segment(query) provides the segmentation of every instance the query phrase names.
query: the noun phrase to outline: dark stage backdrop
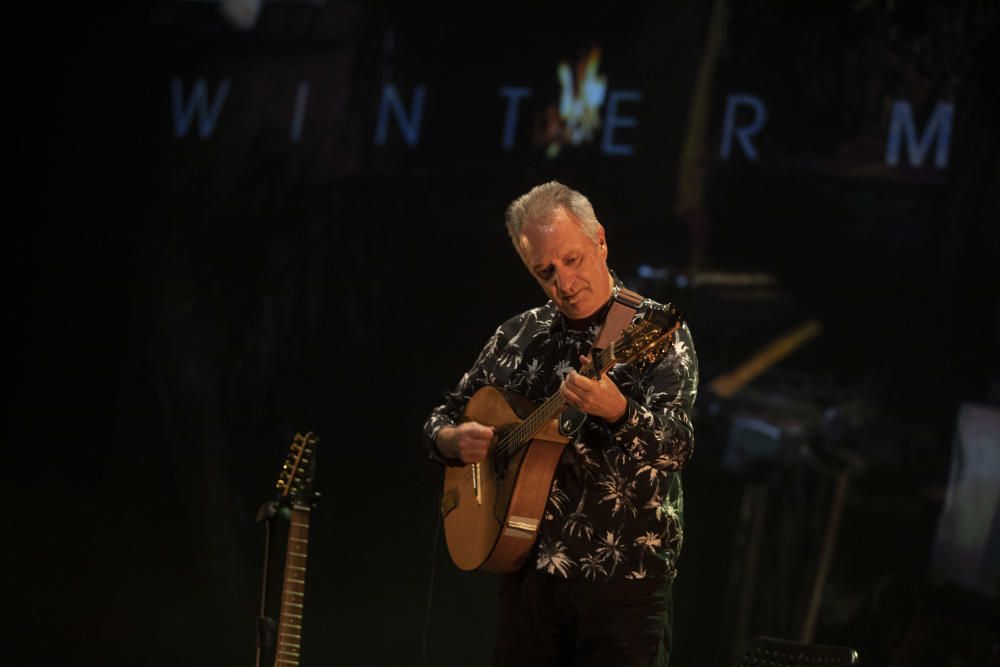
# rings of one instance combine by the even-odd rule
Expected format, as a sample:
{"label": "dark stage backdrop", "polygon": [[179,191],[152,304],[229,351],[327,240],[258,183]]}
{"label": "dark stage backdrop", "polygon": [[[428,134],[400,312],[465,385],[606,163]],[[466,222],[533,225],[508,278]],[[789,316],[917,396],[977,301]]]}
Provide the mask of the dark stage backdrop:
{"label": "dark stage backdrop", "polygon": [[[8,46],[7,198],[8,402],[11,617],[8,664],[252,664],[264,534],[256,520],[295,432],[317,431],[320,450],[304,623],[303,664],[479,665],[490,662],[496,578],[454,570],[436,532],[440,470],[424,459],[419,434],[423,419],[470,363],[498,322],[542,300],[502,229],[505,205],[533,185],[555,178],[588,194],[607,230],[612,268],[635,289],[686,309],[703,366],[695,455],[685,475],[687,532],[676,588],[675,665],[725,665],[749,633],[799,637],[838,469],[855,464],[814,637],[857,646],[868,664],[911,664],[899,648],[933,598],[922,593],[948,472],[959,406],[998,404],[998,232],[1000,188],[997,7],[989,2],[861,2],[779,7],[777,3],[643,3],[594,9],[575,3],[440,10],[398,2],[154,2],[118,15],[86,7],[37,9],[10,22],[25,46]],[[813,319],[823,330],[729,397],[710,384],[798,325]],[[764,529],[754,571],[747,528],[755,506]]]}

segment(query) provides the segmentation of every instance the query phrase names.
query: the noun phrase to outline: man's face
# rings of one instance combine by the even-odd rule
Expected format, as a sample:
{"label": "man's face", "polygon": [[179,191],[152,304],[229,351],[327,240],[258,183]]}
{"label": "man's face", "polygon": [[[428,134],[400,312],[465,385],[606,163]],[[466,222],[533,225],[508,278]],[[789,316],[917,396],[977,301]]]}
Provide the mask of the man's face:
{"label": "man's face", "polygon": [[611,281],[606,262],[607,252],[603,227],[599,227],[596,242],[587,235],[578,219],[567,210],[560,208],[543,225],[530,222],[523,227],[520,239],[524,258],[528,267],[547,295],[569,319],[582,319],[594,313],[608,301],[611,295]]}

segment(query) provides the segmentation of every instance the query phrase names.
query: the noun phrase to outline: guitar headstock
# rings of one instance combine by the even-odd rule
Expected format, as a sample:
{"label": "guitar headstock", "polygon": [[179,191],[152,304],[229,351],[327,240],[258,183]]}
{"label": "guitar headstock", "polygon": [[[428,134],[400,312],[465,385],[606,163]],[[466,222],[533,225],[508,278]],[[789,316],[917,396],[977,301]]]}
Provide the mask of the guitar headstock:
{"label": "guitar headstock", "polygon": [[310,431],[304,434],[296,433],[293,439],[276,483],[276,489],[280,500],[286,500],[302,504],[310,503],[313,480],[316,469],[316,454],[318,437]]}
{"label": "guitar headstock", "polygon": [[672,304],[665,304],[647,312],[642,319],[633,323],[623,332],[622,336],[608,348],[609,357],[605,366],[610,366],[617,363],[627,364],[631,363],[643,366],[654,363],[661,359],[671,348],[673,335],[683,322],[684,314]]}

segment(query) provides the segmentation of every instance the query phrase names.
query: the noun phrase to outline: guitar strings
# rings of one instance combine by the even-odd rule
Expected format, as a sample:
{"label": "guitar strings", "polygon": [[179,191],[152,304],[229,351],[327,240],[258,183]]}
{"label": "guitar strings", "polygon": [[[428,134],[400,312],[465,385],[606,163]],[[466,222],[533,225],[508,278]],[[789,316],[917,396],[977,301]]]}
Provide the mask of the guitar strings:
{"label": "guitar strings", "polygon": [[[531,440],[533,436],[567,404],[559,392],[556,392],[526,418],[514,426],[496,445],[493,456],[513,456]],[[671,314],[674,320],[673,325],[654,340],[648,343],[632,359],[636,358],[644,352],[671,340],[676,330],[680,327],[681,319],[672,309]],[[471,486],[472,476],[472,465],[468,464],[456,490],[461,497],[474,491]],[[606,372],[610,367],[609,362],[613,360],[618,346],[613,344],[608,348],[599,352],[598,356],[599,366]],[[589,378],[594,377],[594,367],[592,362],[588,361],[577,372]],[[638,336],[625,334],[620,342],[625,343]],[[538,416],[549,412],[553,412],[543,419]]]}
{"label": "guitar strings", "polygon": [[[517,424],[501,439],[497,443],[494,449],[493,456],[507,457],[516,454],[526,443],[530,441],[531,437],[540,427],[539,420],[543,423],[548,421],[567,403],[558,392],[551,396],[525,419]],[[471,465],[467,465],[468,469],[463,477],[463,481],[470,481],[472,477]],[[592,365],[588,364],[581,368],[579,372],[585,375],[592,372]],[[608,359],[600,359],[602,367]],[[543,419],[539,416],[544,414],[549,416]]]}
{"label": "guitar strings", "polygon": [[[540,428],[539,420],[543,423],[552,419],[556,413],[566,405],[565,399],[557,392],[551,396],[525,419],[512,428],[496,445],[493,456],[507,457],[516,454],[531,438]],[[599,352],[598,361],[603,369],[614,356],[612,348]],[[586,377],[594,377],[593,365],[590,361],[586,363],[578,372]],[[472,477],[471,465],[469,465],[462,481],[471,481]],[[544,419],[538,416],[552,412]]]}
{"label": "guitar strings", "polygon": [[[505,457],[514,455],[530,441],[535,433],[542,428],[543,424],[555,417],[555,414],[567,404],[558,391],[550,397],[524,420],[515,425],[496,445],[493,455]],[[606,370],[615,355],[615,346],[600,351],[598,355],[599,366]],[[678,327],[679,322],[665,333],[646,345],[644,349],[649,349],[670,340]],[[588,361],[578,372],[586,377],[593,378],[593,363]],[[472,477],[472,471],[471,464],[466,464],[467,469],[461,481],[471,483]],[[543,419],[539,416],[552,411]],[[624,343],[630,337],[623,337]]]}

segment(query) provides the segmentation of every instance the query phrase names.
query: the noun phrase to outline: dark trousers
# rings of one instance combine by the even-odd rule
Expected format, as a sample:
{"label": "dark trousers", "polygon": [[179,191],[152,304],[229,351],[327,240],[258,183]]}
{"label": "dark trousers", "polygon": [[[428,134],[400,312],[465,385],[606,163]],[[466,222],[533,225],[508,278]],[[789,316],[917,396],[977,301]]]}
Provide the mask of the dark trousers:
{"label": "dark trousers", "polygon": [[501,583],[494,667],[537,665],[567,667],[667,667],[671,648],[672,604],[671,583],[664,580],[632,580],[603,582],[569,581],[541,573],[530,567],[506,576]]}

